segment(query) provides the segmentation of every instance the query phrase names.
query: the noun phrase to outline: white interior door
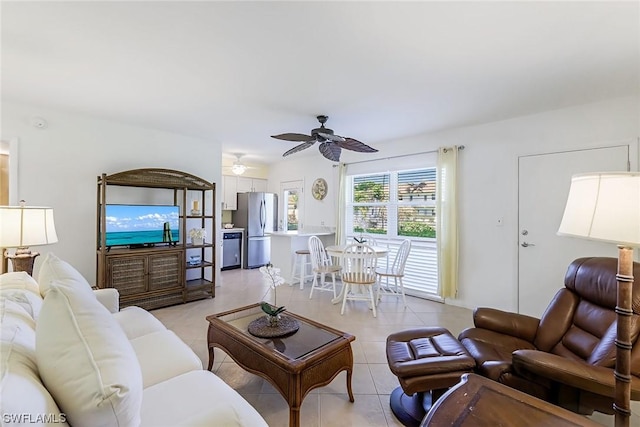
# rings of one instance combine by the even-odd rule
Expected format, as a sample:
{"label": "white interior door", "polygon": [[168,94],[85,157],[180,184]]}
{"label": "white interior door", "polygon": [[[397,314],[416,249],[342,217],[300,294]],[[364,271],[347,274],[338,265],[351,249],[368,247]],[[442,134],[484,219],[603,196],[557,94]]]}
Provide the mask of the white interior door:
{"label": "white interior door", "polygon": [[564,278],[568,265],[576,258],[587,256],[618,256],[615,245],[559,236],[556,234],[562,217],[569,190],[571,175],[579,173],[609,171],[628,171],[630,145],[619,146],[526,156],[519,157],[519,232],[518,283],[518,309],[520,313],[540,317],[557,291],[564,286]]}

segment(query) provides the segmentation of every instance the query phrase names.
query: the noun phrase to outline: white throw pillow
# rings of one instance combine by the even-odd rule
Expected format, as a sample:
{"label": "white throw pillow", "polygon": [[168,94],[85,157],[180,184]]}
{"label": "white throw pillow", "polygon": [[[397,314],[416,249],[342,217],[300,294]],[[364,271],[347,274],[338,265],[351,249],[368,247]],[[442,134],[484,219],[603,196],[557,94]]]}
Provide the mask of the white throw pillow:
{"label": "white throw pillow", "polygon": [[53,281],[47,293],[36,328],[36,357],[43,382],[67,417],[71,425],[82,426],[136,426],[140,424],[140,414],[142,399],[142,378],[140,366],[133,349],[121,327],[104,306],[98,302],[91,292],[59,284]]}
{"label": "white throw pillow", "polygon": [[52,253],[48,253],[45,257],[44,261],[41,266],[38,277],[38,283],[40,288],[40,292],[43,298],[45,297],[50,288],[51,282],[56,281],[60,286],[80,288],[86,290],[91,291],[91,286],[83,276],[74,268],[68,263],[59,258]]}

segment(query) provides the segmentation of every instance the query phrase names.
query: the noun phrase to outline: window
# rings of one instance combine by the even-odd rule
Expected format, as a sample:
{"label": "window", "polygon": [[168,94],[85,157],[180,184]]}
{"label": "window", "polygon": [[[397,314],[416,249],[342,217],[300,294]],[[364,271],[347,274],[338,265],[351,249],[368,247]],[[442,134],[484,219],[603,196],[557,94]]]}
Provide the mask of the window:
{"label": "window", "polygon": [[298,230],[299,220],[299,211],[298,209],[299,195],[296,190],[285,191],[286,201],[286,231],[294,230]]}
{"label": "window", "polygon": [[389,200],[389,174],[371,175],[356,177],[353,178],[353,205],[353,232],[380,234],[387,234],[387,207]]}
{"label": "window", "polygon": [[281,183],[281,193],[282,197],[280,207],[282,214],[279,226],[281,230],[290,231],[302,229],[303,200],[302,193],[304,184],[303,181],[290,181]]}
{"label": "window", "polygon": [[[345,229],[347,236],[375,238],[377,244],[386,246],[391,250],[388,259],[392,260],[401,242],[405,239],[412,239],[412,248],[406,265],[404,282],[406,293],[415,295],[439,299],[437,295],[438,283],[436,241],[436,169],[434,163],[433,167],[421,167],[413,169],[347,175],[347,209]],[[378,262],[383,264],[387,261],[382,259]]]}
{"label": "window", "polygon": [[398,173],[398,183],[397,187],[398,201],[398,224],[397,235],[405,237],[415,237],[436,238],[435,212],[436,208],[435,204],[436,200],[436,168],[430,168],[428,169],[417,170]]}

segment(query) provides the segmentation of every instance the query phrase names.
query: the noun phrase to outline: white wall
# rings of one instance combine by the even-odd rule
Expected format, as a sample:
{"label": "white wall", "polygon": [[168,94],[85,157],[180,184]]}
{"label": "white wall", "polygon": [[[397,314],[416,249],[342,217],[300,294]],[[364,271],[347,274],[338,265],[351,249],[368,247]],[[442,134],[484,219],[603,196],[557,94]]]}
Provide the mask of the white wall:
{"label": "white wall", "polygon": [[[622,141],[636,140],[640,134],[640,100],[636,97],[628,97],[558,110],[492,123],[455,129],[432,134],[427,134],[375,145],[381,152],[374,154],[343,153],[342,160],[346,162],[382,158],[389,156],[434,150],[441,146],[465,145],[459,156],[460,208],[460,272],[459,299],[447,302],[467,307],[488,306],[509,310],[517,310],[518,200],[518,156],[609,145]],[[276,192],[280,181],[304,178],[306,190],[317,176],[335,176],[331,169],[332,162],[324,160],[317,151],[310,156],[300,157],[292,156],[272,169],[268,183]],[[334,177],[327,198],[321,203],[311,203],[305,207],[305,218],[309,224],[324,219],[328,225],[334,225],[336,197]],[[502,227],[494,226],[498,217],[505,219]],[[305,201],[313,199],[307,191]]]}
{"label": "white wall", "polygon": [[[2,139],[18,138],[18,199],[25,199],[28,205],[53,206],[57,233],[59,240],[57,244],[35,248],[42,254],[53,252],[76,267],[90,283],[94,283],[96,271],[96,194],[97,177],[103,173],[110,174],[131,169],[154,167],[181,170],[214,182],[221,182],[221,152],[219,143],[94,118],[31,106],[2,103]],[[29,123],[34,116],[46,118],[49,126],[45,129],[36,129]],[[40,259],[36,259],[36,277]],[[216,203],[218,218],[220,206]],[[218,219],[216,229],[221,227]]]}
{"label": "white wall", "polygon": [[[335,163],[324,159],[314,146],[299,156],[293,155],[282,161],[271,166],[268,179],[269,192],[279,194],[279,203],[280,207],[279,218],[283,216],[280,189],[281,182],[304,180],[303,196],[304,210],[300,219],[304,228],[312,228],[326,226],[335,227],[335,216],[337,201],[337,168],[332,167]],[[324,178],[328,185],[328,194],[323,200],[316,200],[311,193],[311,187],[316,178]]]}

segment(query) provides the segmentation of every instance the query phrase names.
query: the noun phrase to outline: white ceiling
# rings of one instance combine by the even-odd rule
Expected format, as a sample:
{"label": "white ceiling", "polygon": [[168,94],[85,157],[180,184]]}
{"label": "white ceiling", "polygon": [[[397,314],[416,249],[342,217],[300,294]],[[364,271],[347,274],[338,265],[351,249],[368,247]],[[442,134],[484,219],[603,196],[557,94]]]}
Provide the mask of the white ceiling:
{"label": "white ceiling", "polygon": [[640,10],[638,2],[285,2],[177,2],[155,1],[129,2],[2,2],[2,100],[42,105],[221,142],[224,153],[244,153],[247,161],[273,161],[295,144],[270,138],[274,134],[289,132],[307,133],[317,125],[316,114],[330,115],[327,125],[341,135],[355,138],[375,147],[400,137],[491,121],[615,97],[640,93]]}

